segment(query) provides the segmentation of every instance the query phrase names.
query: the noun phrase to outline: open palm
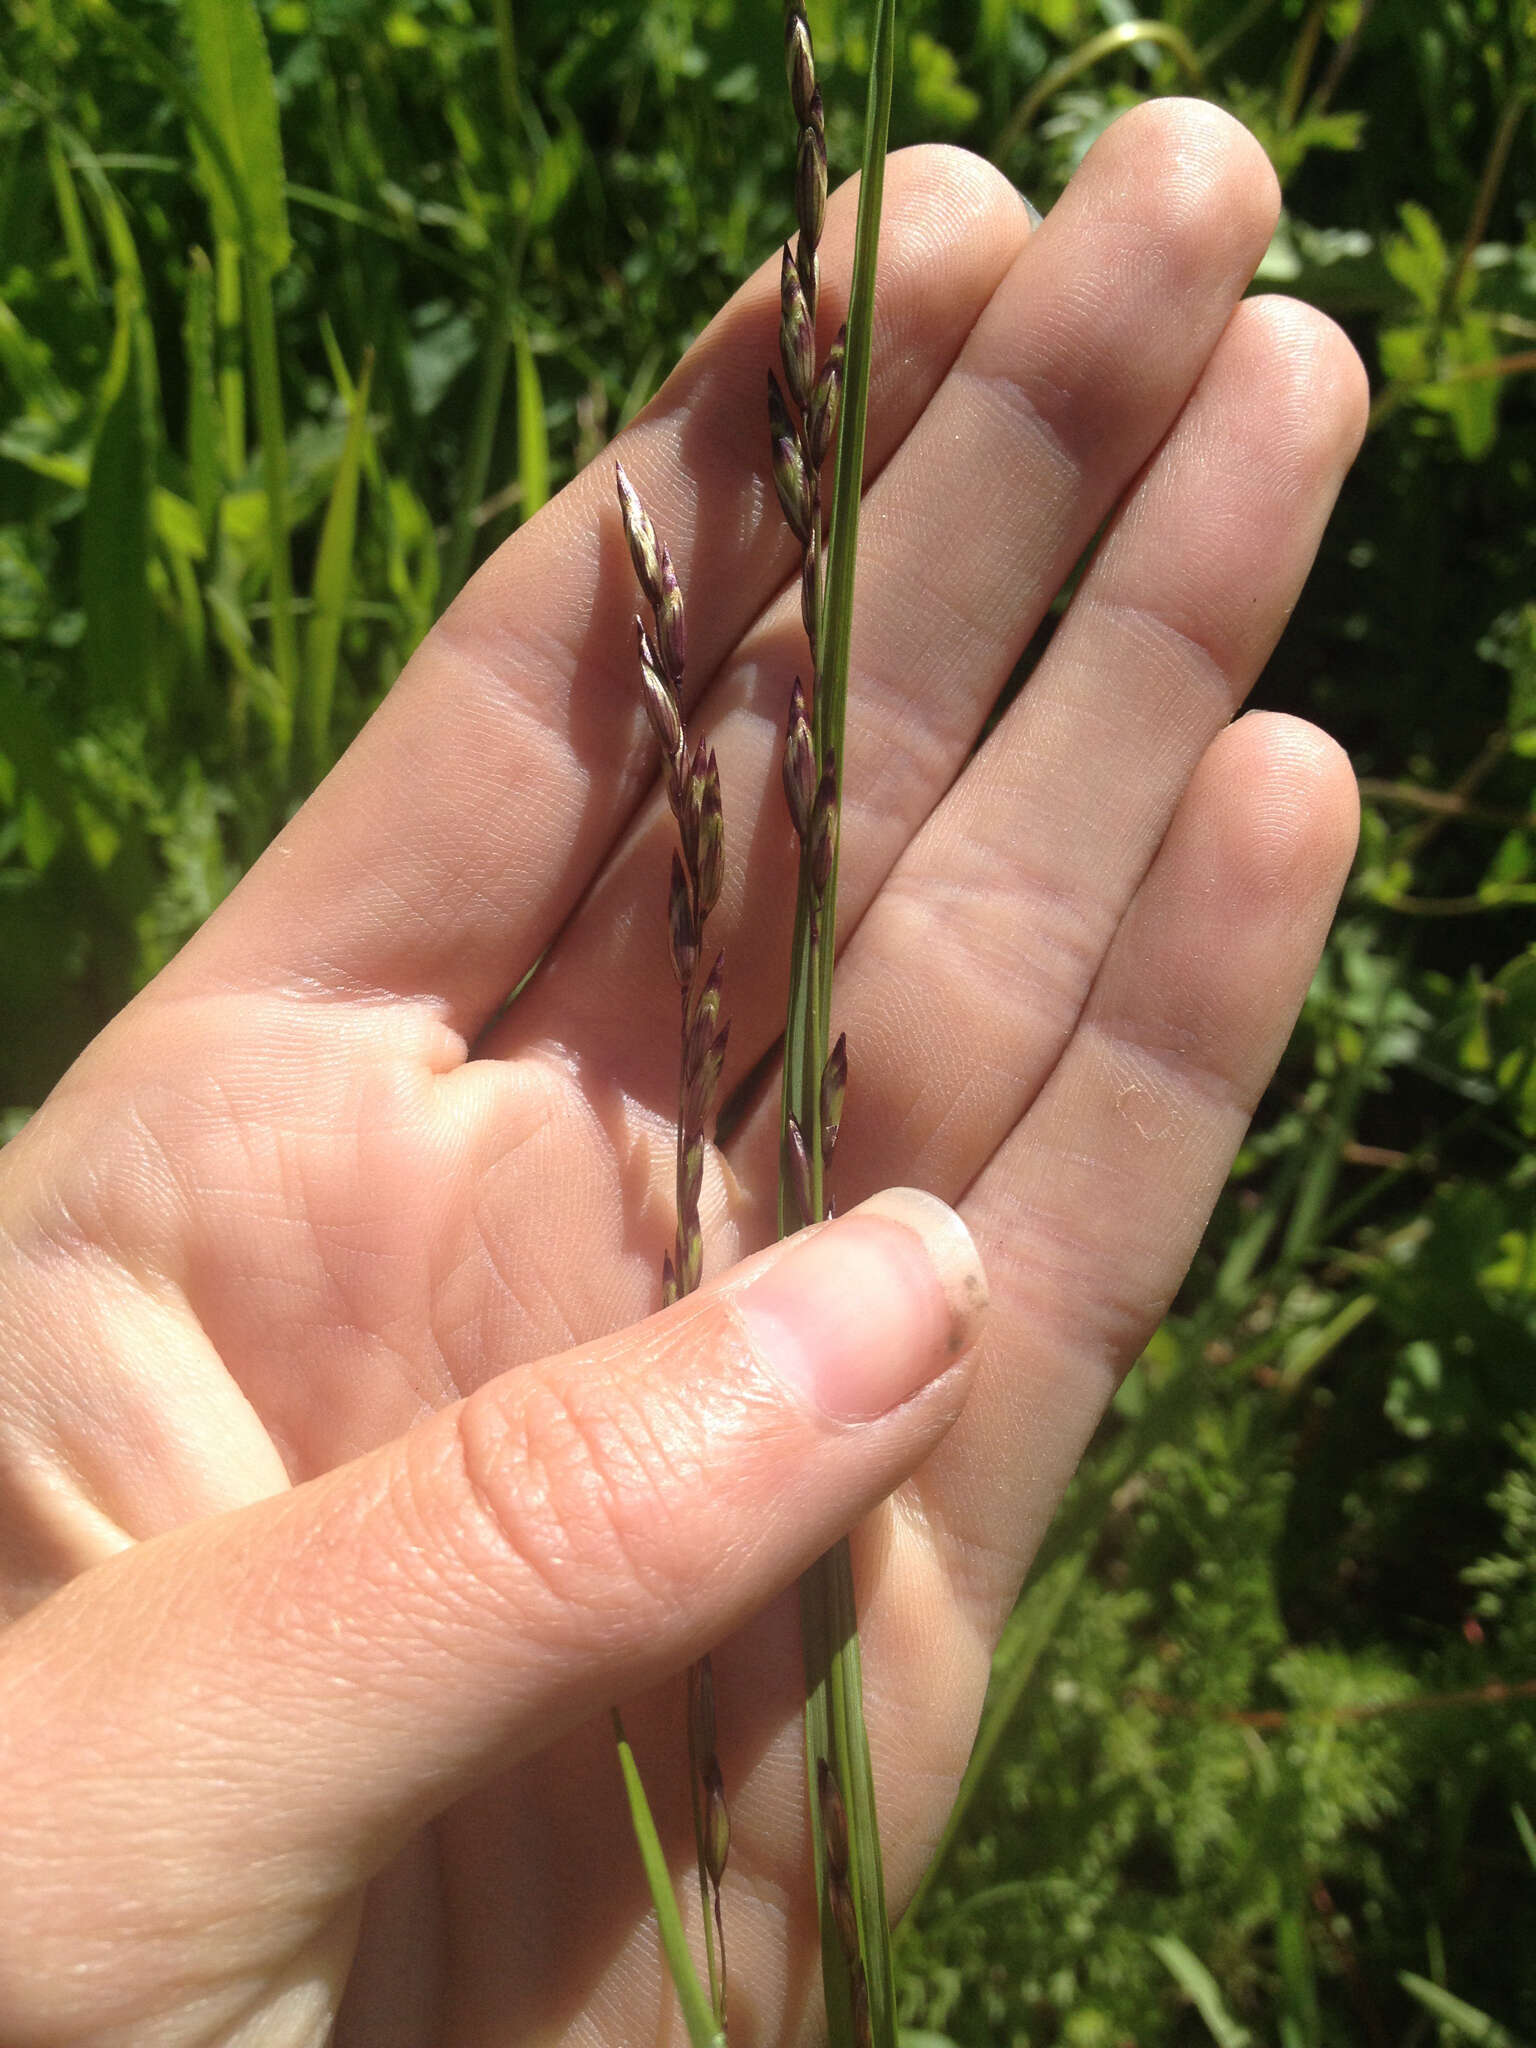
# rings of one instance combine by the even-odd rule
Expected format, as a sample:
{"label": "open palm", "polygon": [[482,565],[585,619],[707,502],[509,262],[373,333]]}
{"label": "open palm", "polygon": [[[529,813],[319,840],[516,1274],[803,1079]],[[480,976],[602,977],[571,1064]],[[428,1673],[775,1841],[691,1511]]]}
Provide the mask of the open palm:
{"label": "open palm", "polygon": [[[853,1077],[834,1179],[840,1210],[901,1182],[958,1206],[986,1260],[993,1307],[966,1384],[948,1378],[862,1435],[828,1430],[813,1454],[718,1357],[732,1330],[705,1297],[646,1327],[669,1232],[677,1009],[663,931],[669,832],[634,682],[630,572],[605,460],[508,542],[444,618],[356,746],[199,937],[88,1053],[0,1162],[0,1525],[6,1533],[0,1708],[10,1786],[0,1838],[0,2039],[23,2044],[359,2043],[374,2048],[658,2040],[674,2027],[601,1706],[622,1696],[658,1809],[688,1838],[676,1672],[713,1641],[734,1839],[726,1900],[734,2040],[766,2044],[813,2032],[819,1999],[801,1803],[794,1572],[854,1517],[873,1747],[893,1899],[914,1883],[968,1752],[997,1627],[1101,1407],[1169,1301],[1302,995],[1354,842],[1349,771],[1321,734],[1279,717],[1231,721],[1289,612],[1362,423],[1362,377],[1343,337],[1304,307],[1241,296],[1274,224],[1274,182],[1256,145],[1211,108],[1171,101],[1130,114],[1101,140],[1042,229],[994,172],[953,151],[893,157],[888,178],[848,736],[835,1028],[847,1029]],[[761,385],[778,329],[775,264],[742,289],[623,441],[622,455],[676,561],[689,604],[691,725],[716,745],[724,784],[728,879],[710,933],[726,950],[731,1090],[769,1058],[781,1020],[796,853],[776,771],[789,680],[802,657],[793,548],[767,483]],[[778,1101],[768,1073],[705,1177],[706,1282],[772,1239]],[[1057,591],[1115,515],[1030,684],[979,747],[976,738]],[[852,201],[832,205],[822,259],[830,330],[850,266]]]}

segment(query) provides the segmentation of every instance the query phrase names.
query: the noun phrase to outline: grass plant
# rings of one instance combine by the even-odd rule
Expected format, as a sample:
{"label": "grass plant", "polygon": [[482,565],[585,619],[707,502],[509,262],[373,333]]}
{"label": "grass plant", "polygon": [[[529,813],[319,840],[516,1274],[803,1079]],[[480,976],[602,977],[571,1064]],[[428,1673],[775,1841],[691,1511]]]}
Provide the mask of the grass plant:
{"label": "grass plant", "polygon": [[[797,677],[791,692],[782,772],[786,798],[801,847],[783,1065],[779,1217],[781,1232],[830,1214],[825,1176],[842,1117],[849,1072],[846,1039],[829,1045],[843,748],[881,201],[894,72],[895,0],[876,7],[848,320],[817,365],[818,253],[827,187],[825,120],[809,24],[801,0],[786,0],[786,67],[798,134],[795,179],[796,244],[782,259],[780,357],[785,389],[768,373],[772,472],[783,513],[802,550],[801,605],[810,658],[810,700]],[[873,1777],[863,1713],[856,1603],[849,1546],[845,1538],[801,1580],[801,1616],[806,1692],[806,1765],[828,2028],[834,2048],[895,2048],[895,1989]],[[830,531],[823,531],[821,470],[836,445]]]}
{"label": "grass plant", "polygon": [[[1536,588],[1528,481],[1536,456],[1529,24],[1497,0],[1419,6],[1179,0],[1122,23],[1095,0],[905,0],[897,38],[891,138],[964,143],[1046,207],[1104,124],[1146,96],[1195,89],[1248,122],[1283,179],[1286,215],[1259,277],[1343,319],[1373,372],[1373,428],[1261,700],[1317,716],[1351,747],[1366,796],[1360,864],[1321,973],[1189,1283],[1107,1421],[1007,1632],[963,1801],[897,1948],[898,2018],[933,2043],[1015,2040],[1032,2048],[1194,2048],[1210,2031],[1148,1938],[1180,1941],[1254,2040],[1315,2048],[1454,2036],[1446,1998],[1528,2040],[1536,1990],[1528,1944],[1488,1941],[1536,1882],[1511,1816],[1536,1765],[1536,1667],[1535,1186]],[[196,56],[190,0],[13,0],[0,69],[0,1135],[206,915],[376,703],[456,581],[650,398],[662,370],[792,222],[796,134],[774,102],[760,8],[741,1],[393,0],[378,9],[255,0],[277,126],[288,260],[268,269],[277,354],[253,346],[243,218],[215,215],[223,119]],[[815,12],[831,179],[856,170],[874,11],[854,0]],[[272,535],[287,527],[299,682],[285,768]],[[350,435],[360,447],[345,593],[321,541]],[[481,403],[508,255],[524,241],[498,404]],[[261,432],[280,415],[285,479],[274,518]],[[339,615],[324,732],[310,661],[328,662]],[[139,634],[148,666],[111,659]]]}

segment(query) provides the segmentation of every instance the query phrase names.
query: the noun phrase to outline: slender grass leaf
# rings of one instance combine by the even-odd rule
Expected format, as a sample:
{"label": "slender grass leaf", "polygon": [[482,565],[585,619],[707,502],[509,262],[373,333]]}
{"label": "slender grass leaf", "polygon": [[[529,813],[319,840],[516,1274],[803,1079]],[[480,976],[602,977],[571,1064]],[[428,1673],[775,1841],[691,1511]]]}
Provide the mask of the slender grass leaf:
{"label": "slender grass leaf", "polygon": [[1246,2048],[1252,2036],[1229,2013],[1214,1977],[1185,1944],[1173,1937],[1149,1936],[1149,1945],[1194,2005],[1219,2048]]}
{"label": "slender grass leaf", "polygon": [[550,460],[544,399],[537,364],[525,329],[520,324],[515,335],[519,478],[522,522],[531,518],[548,500],[550,487]]}
{"label": "slender grass leaf", "polygon": [[[829,2032],[834,2043],[851,2039],[846,1970],[831,1919],[816,1778],[818,1758],[827,1758],[841,1790],[848,1818],[851,1881],[875,2048],[895,2048],[895,1984],[872,1770],[864,1718],[854,1585],[846,1539],[816,1564],[801,1582],[800,1607],[806,1682],[806,1757]],[[895,0],[881,0],[875,15],[847,339],[844,393],[834,474],[819,684],[813,711],[817,760],[824,761],[830,747],[842,761],[881,207],[894,72]],[[822,943],[813,944],[808,885],[802,864],[786,1041],[785,1110],[812,1136],[812,1193],[819,1212],[822,1196],[818,1090],[827,1054],[836,925],[836,851],[822,898]]]}
{"label": "slender grass leaf", "polygon": [[313,610],[309,624],[306,649],[305,712],[311,777],[317,782],[331,764],[331,718],[337,662],[346,603],[351,589],[359,482],[367,430],[367,409],[374,362],[370,351],[351,399],[348,428],[324,519],[313,581]]}
{"label": "slender grass leaf", "polygon": [[247,467],[246,388],[244,359],[243,264],[241,245],[236,239],[216,235],[214,257],[217,387],[222,459],[225,478],[232,486],[242,481]]}
{"label": "slender grass leaf", "polygon": [[82,522],[81,589],[85,621],[84,661],[93,698],[100,704],[142,710],[149,704],[153,619],[149,576],[154,458],[154,439],[145,379],[138,361],[142,343],[130,326],[127,371],[107,409],[93,451]]}
{"label": "slender grass leaf", "polygon": [[1322,2033],[1314,1965],[1304,1905],[1304,1883],[1299,1869],[1290,1886],[1291,1895],[1277,1914],[1275,1937],[1276,1957],[1284,2007],[1281,2019],[1282,2048],[1320,2048]]}
{"label": "slender grass leaf", "polygon": [[1424,2009],[1478,2048],[1528,2048],[1528,2044],[1493,2018],[1429,1980],[1408,1972],[1399,1972],[1398,1982]]}
{"label": "slender grass leaf", "polygon": [[193,248],[188,275],[183,329],[187,377],[186,438],[192,498],[205,542],[211,543],[215,532],[218,502],[222,486],[219,458],[219,412],[215,364],[214,285],[212,267],[205,251]]}
{"label": "slender grass leaf", "polygon": [[47,145],[48,165],[67,255],[81,289],[88,301],[97,300],[101,287],[72,170],[57,133],[50,127]]}
{"label": "slender grass leaf", "polygon": [[631,1747],[626,1740],[617,1710],[612,1717],[631,1820],[657,1917],[661,1942],[692,2048],[725,2048],[725,2037],[716,2022],[708,1994],[701,1985],[688,1950],[682,1920],[669,1871]]}
{"label": "slender grass leaf", "polygon": [[181,0],[181,13],[193,47],[203,102],[243,186],[249,207],[249,238],[242,230],[235,199],[219,169],[207,162],[204,136],[194,128],[193,137],[218,233],[241,239],[271,274],[287,264],[290,247],[277,99],[266,43],[255,0]]}
{"label": "slender grass leaf", "polygon": [[273,664],[283,701],[274,729],[276,764],[280,775],[286,774],[291,736],[298,707],[300,668],[292,602],[287,438],[283,413],[276,318],[269,274],[261,262],[248,255],[244,268],[247,337],[250,352],[267,511]]}
{"label": "slender grass leaf", "polygon": [[482,356],[465,473],[460,483],[450,540],[444,563],[444,583],[449,592],[456,592],[466,578],[474,548],[477,509],[484,499],[513,344],[513,311],[517,279],[511,266],[504,271],[487,315],[489,331]]}

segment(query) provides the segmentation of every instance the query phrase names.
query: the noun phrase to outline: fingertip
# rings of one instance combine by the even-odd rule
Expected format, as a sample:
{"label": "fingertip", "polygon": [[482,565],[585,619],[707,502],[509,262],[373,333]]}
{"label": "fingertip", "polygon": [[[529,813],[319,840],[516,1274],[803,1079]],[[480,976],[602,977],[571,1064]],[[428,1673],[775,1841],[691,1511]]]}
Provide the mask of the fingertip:
{"label": "fingertip", "polygon": [[1265,412],[1265,427],[1272,443],[1280,436],[1301,453],[1307,466],[1335,486],[1357,454],[1366,428],[1370,398],[1367,373],[1357,350],[1337,323],[1313,306],[1282,294],[1261,293],[1242,302],[1229,331],[1228,346],[1252,348],[1256,354],[1255,375],[1266,379],[1274,395]]}
{"label": "fingertip", "polygon": [[1283,914],[1286,906],[1302,907],[1322,903],[1330,916],[1354,855],[1359,829],[1359,791],[1348,755],[1332,737],[1311,722],[1285,713],[1257,710],[1247,713],[1221,735],[1211,751],[1211,768],[1226,781],[1228,876],[1233,895],[1247,907]]}
{"label": "fingertip", "polygon": [[1228,264],[1244,279],[1251,275],[1273,234],[1280,210],[1280,186],[1266,153],[1251,132],[1222,108],[1198,98],[1172,98],[1145,101],[1114,120],[1094,145],[1077,177],[1109,178],[1150,246],[1185,252],[1193,276],[1208,275],[1217,263]]}

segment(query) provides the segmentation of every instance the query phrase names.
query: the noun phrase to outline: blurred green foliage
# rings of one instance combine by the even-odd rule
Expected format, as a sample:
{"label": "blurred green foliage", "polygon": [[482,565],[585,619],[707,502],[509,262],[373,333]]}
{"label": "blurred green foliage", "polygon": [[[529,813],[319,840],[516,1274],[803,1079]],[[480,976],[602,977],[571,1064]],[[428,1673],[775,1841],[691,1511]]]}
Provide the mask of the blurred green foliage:
{"label": "blurred green foliage", "polygon": [[[1098,2048],[1536,2040],[1536,1948],[1512,1934],[1536,1898],[1536,944],[1536,212],[1536,13],[1522,0],[1175,0],[1138,16],[1126,0],[906,0],[893,140],[945,136],[989,154],[1044,207],[1113,115],[1148,94],[1192,90],[1228,106],[1259,134],[1284,182],[1287,209],[1257,286],[1300,294],[1344,322],[1373,372],[1372,432],[1261,698],[1320,718],[1350,746],[1367,796],[1360,864],[1311,999],[1179,1304],[1118,1400],[1009,1627],[962,1806],[902,1936],[903,2006],[916,2040]],[[0,73],[0,1089],[13,1121],[212,907],[355,731],[462,576],[642,404],[691,335],[787,228],[790,181],[775,10],[736,0],[260,0],[13,0]],[[866,10],[832,0],[814,8],[835,173],[857,161]]]}

